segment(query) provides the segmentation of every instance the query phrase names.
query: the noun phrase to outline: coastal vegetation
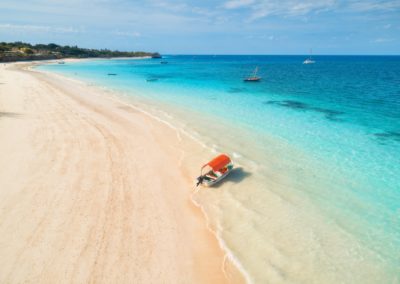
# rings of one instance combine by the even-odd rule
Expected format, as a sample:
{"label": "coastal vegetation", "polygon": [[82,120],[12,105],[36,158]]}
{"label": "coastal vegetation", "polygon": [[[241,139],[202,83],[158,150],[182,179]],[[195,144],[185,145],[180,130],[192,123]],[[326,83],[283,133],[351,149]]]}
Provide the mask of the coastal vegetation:
{"label": "coastal vegetation", "polygon": [[63,46],[52,43],[48,44],[38,44],[34,45],[22,42],[14,42],[10,43],[4,42],[0,42],[0,62],[7,62],[29,60],[63,59],[64,58],[90,58],[103,57],[107,58],[114,57],[141,57],[145,56],[156,57],[160,57],[159,53],[157,53],[138,51],[133,52],[129,51],[114,51],[107,49],[92,49],[82,48],[75,46]]}

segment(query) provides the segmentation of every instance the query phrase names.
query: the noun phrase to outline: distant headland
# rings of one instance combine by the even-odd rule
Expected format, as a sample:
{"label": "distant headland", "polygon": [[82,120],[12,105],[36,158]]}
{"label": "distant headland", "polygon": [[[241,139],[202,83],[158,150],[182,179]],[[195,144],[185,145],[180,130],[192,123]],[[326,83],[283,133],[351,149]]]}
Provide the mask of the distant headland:
{"label": "distant headland", "polygon": [[38,44],[34,45],[22,42],[13,42],[9,43],[5,42],[0,42],[0,62],[8,62],[32,60],[46,60],[53,59],[76,58],[90,58],[103,57],[107,58],[114,57],[143,57],[148,56],[154,58],[161,58],[160,54],[156,52],[149,52],[137,51],[133,52],[123,51],[114,51],[106,49],[92,49],[80,48],[76,46],[63,46],[52,43],[48,44]]}

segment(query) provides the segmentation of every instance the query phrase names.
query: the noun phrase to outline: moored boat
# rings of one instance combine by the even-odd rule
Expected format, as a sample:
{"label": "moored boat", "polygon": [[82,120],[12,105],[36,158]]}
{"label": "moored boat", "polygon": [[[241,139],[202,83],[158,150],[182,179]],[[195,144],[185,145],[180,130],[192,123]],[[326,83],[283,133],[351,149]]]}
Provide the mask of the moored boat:
{"label": "moored boat", "polygon": [[311,64],[315,63],[315,61],[310,59],[311,58],[305,60],[304,59],[303,64]]}
{"label": "moored boat", "polygon": [[244,79],[245,82],[257,82],[261,80],[261,79],[262,78],[257,76],[258,68],[259,67],[256,67],[253,74],[250,76]]}
{"label": "moored boat", "polygon": [[227,176],[231,172],[233,168],[233,164],[231,160],[228,156],[224,154],[220,154],[220,155],[216,157],[212,160],[202,166],[200,175],[197,179],[197,185],[211,186],[217,183]]}
{"label": "moored boat", "polygon": [[304,63],[302,64],[314,64],[315,62],[316,61],[312,59],[312,49],[310,49],[310,54],[309,58],[308,58],[302,62]]}

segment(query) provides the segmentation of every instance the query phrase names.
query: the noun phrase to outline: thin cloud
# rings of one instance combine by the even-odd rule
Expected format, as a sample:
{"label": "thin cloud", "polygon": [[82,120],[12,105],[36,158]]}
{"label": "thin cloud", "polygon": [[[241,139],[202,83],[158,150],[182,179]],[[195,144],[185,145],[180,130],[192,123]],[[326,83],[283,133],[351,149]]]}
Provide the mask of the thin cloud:
{"label": "thin cloud", "polygon": [[248,6],[254,3],[256,1],[252,0],[232,0],[225,2],[223,5],[224,8],[229,9],[235,9]]}
{"label": "thin cloud", "polygon": [[354,1],[349,5],[349,9],[360,12],[366,12],[370,11],[374,12],[379,11],[399,11],[400,9],[400,0],[382,1],[374,1],[369,0],[365,1]]}
{"label": "thin cloud", "polygon": [[302,1],[290,0],[229,0],[224,3],[222,7],[228,10],[241,9],[249,9],[249,20],[251,21],[270,16],[293,16],[304,16],[313,13],[317,13],[330,11],[353,12],[380,12],[400,11],[400,0],[377,1],[375,0],[354,0],[350,1],[338,0],[306,0]]}
{"label": "thin cloud", "polygon": [[141,37],[141,34],[138,32],[121,31],[115,31],[113,34],[120,36],[133,37]]}
{"label": "thin cloud", "polygon": [[188,5],[185,3],[171,3],[167,1],[159,0],[151,0],[150,2],[152,6],[159,8],[163,8],[163,9],[175,12],[179,12],[184,11],[188,8]]}
{"label": "thin cloud", "polygon": [[273,15],[288,16],[303,16],[308,14],[312,12],[318,12],[330,10],[334,8],[336,4],[337,0],[306,0],[301,2],[292,0],[231,0],[224,3],[223,7],[228,10],[241,9],[246,9],[250,10],[250,14],[249,19],[251,21]]}
{"label": "thin cloud", "polygon": [[0,30],[10,31],[29,32],[46,32],[67,33],[83,33],[84,29],[81,28],[79,29],[71,27],[55,27],[39,25],[20,25],[5,23],[7,24],[0,24]]}
{"label": "thin cloud", "polygon": [[395,40],[394,38],[377,38],[372,41],[375,43],[382,43],[391,42]]}
{"label": "thin cloud", "polygon": [[261,1],[256,5],[253,8],[254,11],[251,17],[252,20],[265,17],[271,15],[294,16],[303,16],[313,12],[327,11],[328,10],[333,9],[336,3],[335,0],[326,0],[318,1],[312,0],[306,1],[299,3],[294,2],[291,0],[287,0],[283,1]]}

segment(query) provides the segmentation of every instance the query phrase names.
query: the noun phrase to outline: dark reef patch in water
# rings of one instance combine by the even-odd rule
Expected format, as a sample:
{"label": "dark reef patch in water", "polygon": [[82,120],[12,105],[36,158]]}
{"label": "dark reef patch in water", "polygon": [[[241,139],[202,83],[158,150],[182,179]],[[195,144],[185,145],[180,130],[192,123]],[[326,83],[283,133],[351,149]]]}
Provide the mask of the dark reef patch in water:
{"label": "dark reef patch in water", "polygon": [[310,109],[310,107],[306,104],[301,102],[289,100],[285,100],[280,102],[280,105],[295,109]]}
{"label": "dark reef patch in water", "polygon": [[311,109],[317,112],[323,113],[327,119],[335,121],[338,121],[341,120],[336,117],[345,113],[343,112],[334,110],[326,109],[315,107],[311,108]]}
{"label": "dark reef patch in water", "polygon": [[374,136],[378,138],[381,142],[385,142],[385,141],[389,140],[397,142],[400,142],[400,132],[392,131],[386,131],[384,132],[378,133],[374,133]]}
{"label": "dark reef patch in water", "polygon": [[172,78],[175,76],[171,74],[156,74],[148,73],[147,76],[149,78],[163,79],[167,79]]}
{"label": "dark reef patch in water", "polygon": [[149,82],[154,82],[158,80],[158,78],[147,78],[146,81]]}
{"label": "dark reef patch in water", "polygon": [[280,101],[268,101],[264,102],[264,104],[268,104],[281,106],[290,108],[296,110],[307,111],[311,111],[320,113],[324,114],[325,118],[329,120],[335,121],[339,121],[341,120],[337,117],[339,116],[343,114],[344,114],[344,112],[328,109],[321,108],[319,107],[314,107],[302,102],[291,100],[284,100]]}
{"label": "dark reef patch in water", "polygon": [[231,88],[227,91],[230,93],[241,93],[246,91],[246,89],[244,88]]}

